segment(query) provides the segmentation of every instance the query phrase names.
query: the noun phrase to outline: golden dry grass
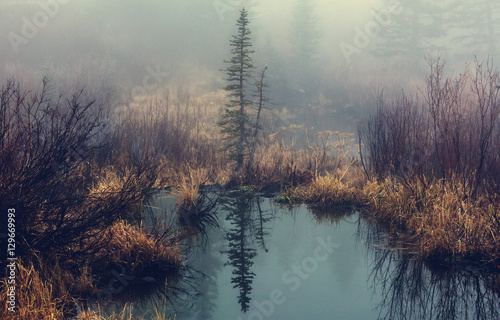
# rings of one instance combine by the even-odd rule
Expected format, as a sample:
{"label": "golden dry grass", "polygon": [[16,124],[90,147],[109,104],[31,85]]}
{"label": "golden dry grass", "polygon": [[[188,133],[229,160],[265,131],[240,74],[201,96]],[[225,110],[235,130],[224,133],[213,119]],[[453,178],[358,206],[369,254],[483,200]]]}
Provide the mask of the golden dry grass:
{"label": "golden dry grass", "polygon": [[358,203],[356,189],[347,182],[344,182],[341,177],[333,174],[328,174],[325,176],[317,177],[313,183],[302,193],[301,198],[307,203],[315,203],[323,205],[343,204],[348,205]]}
{"label": "golden dry grass", "polygon": [[363,202],[363,198],[359,191],[362,186],[366,183],[366,179],[362,172],[361,168],[352,165],[353,161],[340,165],[330,173],[329,171],[324,175],[317,176],[309,183],[287,188],[283,194],[290,202],[299,201],[310,204],[322,206],[347,205],[355,205]]}
{"label": "golden dry grass", "polygon": [[[114,224],[110,231],[110,241],[106,243],[104,248],[95,255],[88,265],[81,266],[76,274],[61,268],[57,262],[40,260],[35,255],[36,264],[19,260],[16,266],[16,313],[12,314],[5,308],[0,308],[0,319],[19,319],[23,320],[42,319],[64,319],[74,307],[74,297],[94,296],[100,291],[91,276],[91,271],[104,272],[111,267],[122,266],[130,274],[140,274],[148,270],[164,271],[174,269],[180,266],[181,260],[181,254],[175,239],[163,239],[159,241],[145,233],[142,228],[136,227],[122,221]],[[7,300],[7,278],[2,278],[1,283],[2,289],[0,294],[3,302]],[[104,319],[101,314],[89,313],[84,313],[85,319]],[[128,319],[129,313],[122,313],[111,316],[105,319]]]}
{"label": "golden dry grass", "polygon": [[[229,161],[225,152],[221,150],[222,136],[216,124],[228,99],[227,94],[224,90],[209,93],[197,98],[190,97],[189,93],[178,89],[177,93],[156,94],[145,98],[145,102],[128,106],[128,120],[135,124],[131,127],[151,126],[155,119],[162,118],[170,128],[175,128],[184,139],[180,147],[182,159],[169,156],[161,158],[163,164],[156,187],[174,187],[179,196],[181,204],[191,204],[201,183],[209,184],[252,185],[259,186],[303,183],[312,181],[313,177],[339,168],[343,161],[352,156],[354,150],[352,138],[353,134],[328,131],[321,132],[313,136],[303,127],[291,125],[261,139],[256,150],[253,165],[235,175],[233,171],[234,164]],[[294,144],[286,142],[294,139],[300,130],[300,135],[307,136],[306,148],[296,148]],[[276,111],[265,110],[262,118],[271,119],[276,118]]]}
{"label": "golden dry grass", "polygon": [[180,207],[189,208],[194,207],[197,199],[199,188],[202,186],[222,182],[216,175],[215,170],[204,168],[192,168],[188,166],[185,171],[177,173],[177,183],[173,191],[177,199],[177,205]]}
{"label": "golden dry grass", "polygon": [[129,224],[121,220],[110,229],[110,239],[96,255],[93,260],[98,261],[100,269],[107,269],[115,267],[119,265],[125,267],[125,270],[131,274],[144,272],[146,270],[156,270],[158,271],[177,267],[180,265],[182,257],[178,244],[174,239],[165,239],[159,241],[145,233],[143,229]]}
{"label": "golden dry grass", "polygon": [[[74,307],[74,297],[83,296],[91,296],[98,293],[97,284],[93,283],[89,266],[84,266],[80,268],[78,276],[60,268],[58,264],[47,264],[37,259],[36,267],[31,261],[25,263],[18,260],[16,274],[16,311],[13,315],[5,308],[0,308],[0,319],[19,319],[23,320],[50,319],[64,319]],[[131,274],[139,274],[145,270],[163,270],[167,267],[177,268],[181,262],[181,254],[177,245],[170,246],[169,239],[158,241],[144,233],[142,229],[128,224],[122,221],[114,225],[111,229],[111,240],[106,245],[93,259],[90,263],[94,270],[104,270],[119,265],[124,267]],[[106,317],[100,312],[84,311],[78,319],[108,319],[113,320],[132,319],[131,309],[125,309],[121,312]],[[2,288],[1,293],[2,301],[6,301],[7,295],[7,278],[3,278],[1,282]],[[166,319],[158,313],[155,319]]]}
{"label": "golden dry grass", "polygon": [[293,143],[287,143],[289,128],[284,128],[281,132],[272,133],[264,143],[257,148],[253,165],[242,172],[239,178],[239,184],[263,187],[268,185],[287,186],[296,186],[313,182],[315,177],[320,177],[329,172],[335,172],[343,167],[350,167],[355,158],[351,138],[353,134],[328,131],[318,133],[314,139],[310,139],[307,130],[303,133],[307,136],[306,147],[297,149]]}
{"label": "golden dry grass", "polygon": [[[56,282],[43,280],[39,273],[35,269],[32,263],[25,263],[18,260],[16,264],[15,301],[16,299],[15,313],[12,313],[6,309],[5,305],[0,308],[0,319],[32,320],[55,319],[63,319],[64,314],[63,309],[71,300],[67,291],[56,293],[54,286],[61,285]],[[1,279],[2,285],[2,289],[1,293],[2,301],[7,301],[7,278]]]}
{"label": "golden dry grass", "polygon": [[379,219],[387,221],[418,241],[419,247],[424,257],[433,257],[446,256],[478,258],[487,260],[500,258],[500,228],[495,222],[495,217],[498,213],[500,208],[499,204],[492,202],[484,197],[473,199],[464,197],[466,187],[457,179],[450,181],[439,180],[430,182],[412,181],[411,189],[393,181],[387,180],[381,183],[373,182],[368,183],[362,191],[365,200],[374,210]]}
{"label": "golden dry grass", "polygon": [[83,310],[81,314],[76,318],[79,320],[142,320],[146,319],[155,320],[167,320],[172,319],[165,316],[165,306],[166,302],[161,305],[155,304],[155,313],[153,314],[146,313],[146,314],[139,316],[134,315],[133,310],[133,306],[129,304],[125,305],[122,310],[118,312],[114,311],[109,315],[105,315],[100,309],[96,311],[87,310]]}
{"label": "golden dry grass", "polygon": [[455,177],[452,181],[438,180],[431,181],[414,179],[405,185],[391,179],[380,182],[376,181],[366,181],[359,167],[354,166],[318,177],[311,183],[288,188],[282,194],[280,201],[301,202],[321,206],[356,205],[369,207],[377,220],[389,224],[391,230],[399,235],[411,240],[419,249],[424,258],[433,258],[460,259],[465,258],[492,261],[500,258],[500,204],[484,196],[473,199],[466,196],[468,187],[460,181],[464,181]]}
{"label": "golden dry grass", "polygon": [[97,180],[94,184],[89,191],[91,196],[101,196],[102,194],[113,193],[119,192],[123,187],[126,175],[127,176],[131,174],[127,169],[125,175],[120,175],[117,171],[110,167],[108,167],[103,169]]}
{"label": "golden dry grass", "polygon": [[167,303],[164,299],[159,303],[153,303],[154,309],[155,309],[154,313],[150,312],[146,312],[145,314],[138,316],[133,313],[134,308],[132,304],[126,304],[120,312],[113,311],[113,313],[109,315],[105,315],[103,311],[99,308],[97,311],[87,310],[83,310],[78,316],[77,320],[142,320],[146,319],[155,320],[169,320],[172,318],[167,318],[166,313],[166,307]]}

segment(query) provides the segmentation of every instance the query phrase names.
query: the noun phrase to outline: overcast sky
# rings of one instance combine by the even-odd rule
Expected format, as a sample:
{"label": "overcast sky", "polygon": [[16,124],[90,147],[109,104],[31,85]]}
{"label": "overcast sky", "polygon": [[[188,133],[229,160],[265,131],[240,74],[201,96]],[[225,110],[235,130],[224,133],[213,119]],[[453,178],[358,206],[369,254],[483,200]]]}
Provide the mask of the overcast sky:
{"label": "overcast sky", "polygon": [[[210,73],[220,69],[228,55],[230,35],[237,31],[234,24],[241,6],[246,6],[251,12],[251,27],[255,49],[260,51],[255,54],[257,60],[263,57],[262,48],[269,42],[284,62],[290,54],[290,28],[295,0],[123,0],[0,0],[0,72],[2,77],[22,73],[25,77],[43,74],[46,70],[65,75],[83,70],[90,75],[112,75],[125,86],[129,86],[141,80],[148,67],[152,68],[159,64],[171,71],[185,73],[191,68]],[[451,1],[439,2],[439,8],[443,9],[439,17],[433,15],[433,10],[421,9],[418,4],[423,1],[395,0],[360,0],[354,1],[332,0],[311,0],[315,5],[316,26],[320,32],[318,63],[322,64],[324,70],[338,70],[342,68],[373,77],[373,68],[388,63],[393,63],[393,58],[382,60],[372,54],[378,46],[384,47],[382,35],[398,28],[412,30],[410,19],[418,12],[420,20],[453,18],[453,13],[448,5]],[[445,26],[447,36],[436,36],[432,39],[421,38],[419,44],[446,44],[441,53],[451,60],[460,58],[461,50],[453,50],[452,35],[462,32],[458,28]],[[390,3],[399,5],[401,11],[389,13],[387,25],[380,26],[372,11],[389,10]],[[474,50],[479,54],[486,52],[483,47],[463,46],[468,49],[466,58],[470,59]],[[430,51],[414,52],[420,61],[424,61],[424,53],[435,53]],[[491,4],[496,8],[492,18],[498,19],[497,4]],[[400,60],[405,60],[404,53],[398,56]],[[360,36],[359,32],[372,34]]]}

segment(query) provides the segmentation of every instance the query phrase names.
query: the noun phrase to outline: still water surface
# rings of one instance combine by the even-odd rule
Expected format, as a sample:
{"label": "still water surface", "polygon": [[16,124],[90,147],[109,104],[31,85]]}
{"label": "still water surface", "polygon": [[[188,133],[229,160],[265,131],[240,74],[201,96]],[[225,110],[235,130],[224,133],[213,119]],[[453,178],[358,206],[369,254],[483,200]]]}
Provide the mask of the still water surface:
{"label": "still water surface", "polygon": [[[401,245],[388,240],[382,231],[367,223],[356,209],[347,208],[318,212],[302,206],[291,209],[277,206],[268,198],[247,194],[220,197],[215,215],[220,227],[207,228],[205,241],[192,247],[187,258],[187,265],[198,274],[186,290],[192,295],[173,297],[167,314],[178,320],[191,319],[364,319],[500,319],[499,279],[497,274],[481,267],[453,268],[437,268],[415,259],[409,252],[393,247]],[[164,206],[164,200],[158,198],[154,206]]]}

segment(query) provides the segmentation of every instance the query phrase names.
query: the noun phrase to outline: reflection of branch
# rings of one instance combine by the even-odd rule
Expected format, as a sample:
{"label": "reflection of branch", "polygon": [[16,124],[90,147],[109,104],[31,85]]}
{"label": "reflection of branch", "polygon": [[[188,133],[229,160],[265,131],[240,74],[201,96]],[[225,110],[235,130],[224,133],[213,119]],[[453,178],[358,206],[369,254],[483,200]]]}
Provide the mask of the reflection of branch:
{"label": "reflection of branch", "polygon": [[[224,252],[228,254],[228,262],[224,265],[230,265],[234,267],[232,281],[234,288],[239,288],[240,292],[238,298],[242,311],[246,312],[249,308],[249,304],[251,300],[250,295],[252,288],[252,284],[255,274],[251,270],[253,263],[253,259],[257,254],[257,250],[253,247],[254,243],[258,244],[267,252],[265,244],[266,228],[266,223],[272,219],[261,209],[259,198],[252,194],[241,192],[234,196],[221,198],[220,202],[223,209],[227,211],[226,220],[230,222],[231,228],[226,235],[229,249]],[[258,216],[252,216],[255,202],[257,207]]]}
{"label": "reflection of branch", "polygon": [[269,217],[265,217],[263,213],[263,211],[260,204],[260,198],[257,198],[256,200],[259,217],[258,215],[258,227],[255,236],[256,240],[265,251],[265,252],[269,252],[265,244],[264,235],[265,237],[268,233],[265,229],[265,224],[273,218]]}
{"label": "reflection of branch", "polygon": [[498,293],[495,289],[497,275],[477,269],[467,273],[460,270],[446,270],[439,272],[430,269],[423,260],[412,260],[412,256],[402,251],[397,252],[379,248],[370,238],[374,236],[373,232],[374,228],[361,222],[357,235],[364,242],[368,243],[367,249],[374,257],[370,279],[372,281],[374,290],[381,289],[382,300],[378,307],[380,312],[379,319],[485,319],[500,319],[500,301]]}

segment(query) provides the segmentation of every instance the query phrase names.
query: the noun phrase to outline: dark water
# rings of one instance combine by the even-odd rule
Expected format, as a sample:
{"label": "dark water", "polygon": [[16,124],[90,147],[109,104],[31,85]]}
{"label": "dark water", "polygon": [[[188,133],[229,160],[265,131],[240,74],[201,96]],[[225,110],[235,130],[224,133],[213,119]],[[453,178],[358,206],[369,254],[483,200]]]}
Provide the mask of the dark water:
{"label": "dark water", "polygon": [[[416,258],[400,244],[387,240],[383,232],[365,221],[357,210],[348,208],[317,212],[303,206],[290,209],[275,205],[271,199],[248,195],[226,196],[219,199],[216,215],[220,228],[206,228],[206,239],[193,244],[188,254],[187,266],[195,276],[186,282],[184,293],[170,297],[169,308],[162,311],[176,319],[428,319],[500,319],[500,282],[497,274],[480,266],[463,268],[443,267],[431,267]],[[165,202],[159,201],[156,206],[164,206]]]}

